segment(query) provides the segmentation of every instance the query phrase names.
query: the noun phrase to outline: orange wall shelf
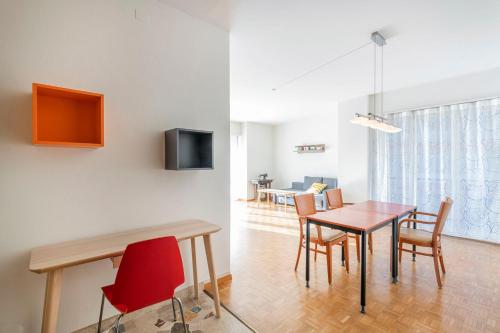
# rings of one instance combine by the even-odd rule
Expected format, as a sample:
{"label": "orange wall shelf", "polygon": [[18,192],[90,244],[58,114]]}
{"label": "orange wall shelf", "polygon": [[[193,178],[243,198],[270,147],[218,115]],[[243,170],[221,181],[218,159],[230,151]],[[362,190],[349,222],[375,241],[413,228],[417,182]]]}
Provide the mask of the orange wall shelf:
{"label": "orange wall shelf", "polygon": [[104,146],[104,96],[100,94],[58,87],[35,83],[32,84],[32,118],[33,144],[38,145],[46,145],[72,147],[96,148]]}

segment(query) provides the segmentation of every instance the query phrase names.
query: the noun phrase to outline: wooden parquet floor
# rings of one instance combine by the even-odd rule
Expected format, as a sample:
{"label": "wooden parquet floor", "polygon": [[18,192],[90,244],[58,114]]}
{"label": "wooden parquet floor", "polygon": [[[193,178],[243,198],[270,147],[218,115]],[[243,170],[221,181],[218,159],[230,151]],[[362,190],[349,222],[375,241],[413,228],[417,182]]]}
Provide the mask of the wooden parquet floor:
{"label": "wooden parquet floor", "polygon": [[293,271],[298,245],[298,222],[293,208],[284,214],[282,207],[269,207],[265,204],[245,203],[238,202],[232,206],[231,257],[231,272],[234,279],[220,287],[221,300],[259,332],[500,332],[500,246],[473,241],[447,237],[442,241],[446,272],[443,289],[439,290],[435,280],[432,258],[417,256],[417,262],[411,262],[411,254],[404,253],[399,275],[399,284],[392,284],[390,274],[390,228],[384,228],[374,233],[374,255],[368,255],[367,270],[367,314],[359,313],[360,271],[356,259],[354,243],[350,248],[351,271],[348,275],[340,264],[340,247],[334,247],[333,274],[333,286],[327,284],[326,260],[324,255],[318,255],[317,263],[311,262],[311,289],[305,288],[305,259],[304,252],[297,272]]}

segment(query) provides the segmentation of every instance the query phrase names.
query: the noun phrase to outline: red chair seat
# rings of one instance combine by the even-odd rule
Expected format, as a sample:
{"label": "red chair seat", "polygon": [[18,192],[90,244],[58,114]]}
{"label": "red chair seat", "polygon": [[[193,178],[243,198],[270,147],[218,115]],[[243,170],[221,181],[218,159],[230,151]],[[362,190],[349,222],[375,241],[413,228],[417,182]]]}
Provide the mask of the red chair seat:
{"label": "red chair seat", "polygon": [[109,285],[101,288],[106,298],[119,312],[123,313],[127,313],[127,307],[123,304],[113,302],[113,293],[114,285]]}

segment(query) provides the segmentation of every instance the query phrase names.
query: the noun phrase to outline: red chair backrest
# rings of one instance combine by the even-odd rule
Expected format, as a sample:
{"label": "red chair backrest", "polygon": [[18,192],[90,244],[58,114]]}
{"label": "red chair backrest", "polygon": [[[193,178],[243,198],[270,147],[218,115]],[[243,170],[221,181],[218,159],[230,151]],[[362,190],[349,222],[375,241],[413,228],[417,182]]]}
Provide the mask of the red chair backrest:
{"label": "red chair backrest", "polygon": [[118,270],[113,291],[113,303],[125,305],[128,313],[172,298],[174,294],[175,288],[184,283],[185,280],[182,260],[176,238],[172,236],[138,242],[128,245],[125,251]]}

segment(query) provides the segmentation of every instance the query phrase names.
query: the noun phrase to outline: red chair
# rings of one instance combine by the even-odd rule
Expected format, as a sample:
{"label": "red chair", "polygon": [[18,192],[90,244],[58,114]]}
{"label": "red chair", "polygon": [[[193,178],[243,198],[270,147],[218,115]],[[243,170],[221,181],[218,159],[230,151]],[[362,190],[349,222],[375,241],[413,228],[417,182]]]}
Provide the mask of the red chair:
{"label": "red chair", "polygon": [[171,299],[175,322],[176,316],[174,301],[178,302],[185,332],[188,332],[184,318],[182,304],[180,300],[174,296],[175,288],[183,284],[185,280],[182,260],[176,238],[172,236],[143,241],[128,245],[125,251],[118,270],[114,284],[102,288],[103,294],[102,298],[97,332],[101,333],[101,326],[104,302],[105,297],[120,313],[115,323],[115,332],[119,333],[120,320],[126,314],[163,301]]}

